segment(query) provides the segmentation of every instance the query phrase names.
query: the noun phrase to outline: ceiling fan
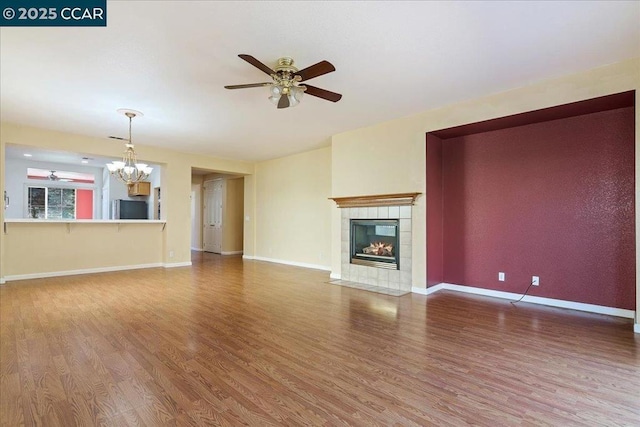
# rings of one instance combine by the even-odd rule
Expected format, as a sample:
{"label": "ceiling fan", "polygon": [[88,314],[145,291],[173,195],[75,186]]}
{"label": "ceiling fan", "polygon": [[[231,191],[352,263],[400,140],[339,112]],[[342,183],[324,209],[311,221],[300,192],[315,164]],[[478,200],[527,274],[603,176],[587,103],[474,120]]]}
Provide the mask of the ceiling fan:
{"label": "ceiling fan", "polygon": [[48,179],[52,181],[70,182],[73,180],[69,179],[61,178],[59,176],[55,175],[56,170],[50,170],[51,174],[48,177]]}
{"label": "ceiling fan", "polygon": [[269,98],[279,109],[291,107],[297,105],[305,92],[310,95],[334,102],[339,101],[343,95],[306,84],[300,86],[300,83],[325,74],[335,71],[335,67],[328,61],[324,60],[299,71],[294,65],[293,59],[289,57],[285,57],[278,59],[278,63],[274,70],[264,64],[252,56],[245,54],[240,54],[239,57],[272,77],[272,82],[246,84],[225,86],[226,89],[238,89],[260,87],[270,87],[271,96]]}

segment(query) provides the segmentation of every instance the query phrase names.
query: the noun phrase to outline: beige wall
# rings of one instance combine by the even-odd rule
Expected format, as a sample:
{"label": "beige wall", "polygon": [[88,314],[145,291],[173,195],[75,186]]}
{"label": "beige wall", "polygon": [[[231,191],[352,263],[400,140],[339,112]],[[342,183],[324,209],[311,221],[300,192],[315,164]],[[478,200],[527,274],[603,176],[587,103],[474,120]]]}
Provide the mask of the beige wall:
{"label": "beige wall", "polygon": [[330,264],[331,208],[332,203],[329,199],[331,191],[331,149],[329,147],[256,164],[255,183],[255,216],[256,220],[255,257],[284,261],[328,269]]}
{"label": "beige wall", "polygon": [[244,211],[243,242],[243,255],[250,258],[255,256],[255,237],[256,211],[255,206],[256,198],[255,189],[256,187],[254,175],[249,175],[244,177]]}
{"label": "beige wall", "polygon": [[[221,159],[140,145],[136,145],[136,150],[141,160],[162,165],[162,189],[163,217],[167,222],[160,245],[160,253],[154,251],[155,259],[150,261],[147,253],[135,249],[135,243],[132,243],[132,249],[124,265],[134,265],[150,263],[181,264],[190,262],[190,236],[191,220],[190,205],[191,183],[191,169],[194,168],[240,174],[253,174],[253,163]],[[10,143],[98,156],[120,157],[122,147],[107,140],[35,128],[8,123],[0,123],[0,150],[3,154],[6,143]],[[3,250],[0,261],[2,268],[1,277],[13,274],[14,259],[9,266],[9,254],[19,251],[14,241],[6,239],[4,235],[0,235],[0,246]],[[90,256],[81,253],[63,270],[74,270],[98,268],[102,265]],[[54,236],[47,235],[49,229],[41,229],[45,234],[25,235],[25,240],[21,245],[36,247],[41,240],[46,240]],[[93,238],[99,241],[107,238],[99,228],[94,228]],[[0,164],[1,190],[4,190],[4,155]],[[60,246],[59,250],[65,253],[74,253],[74,248]]]}
{"label": "beige wall", "polygon": [[[336,135],[332,139],[332,196],[348,196],[418,191],[424,193],[426,188],[425,175],[425,136],[427,132],[592,98],[632,90],[638,90],[640,86],[640,59],[635,59],[535,84],[529,86],[424,112],[420,114]],[[418,198],[413,217],[413,258],[414,286],[424,288],[426,284],[426,215],[425,196]],[[332,271],[334,275],[340,275],[340,221],[339,210],[334,207],[332,211]],[[640,217],[639,175],[640,151],[640,108],[636,108],[636,217]],[[360,180],[363,171],[393,171],[384,175],[386,179],[374,180]],[[637,284],[637,304],[636,317],[640,312],[640,285]],[[640,227],[636,227],[636,242],[640,242]],[[640,252],[636,250],[636,256],[640,258]]]}
{"label": "beige wall", "polygon": [[[0,195],[4,196],[5,186],[5,179],[4,174],[5,168],[5,144],[2,138],[0,138]],[[5,255],[4,246],[4,232],[0,230],[0,284],[4,282],[4,253]],[[4,204],[4,197],[3,199],[3,203],[0,209],[0,223],[4,224],[4,211],[5,213]]]}
{"label": "beige wall", "polygon": [[202,250],[203,218],[203,205],[202,201],[203,193],[202,189],[204,175],[192,175],[192,195],[193,199],[192,202],[195,212],[192,212],[191,249]]}
{"label": "beige wall", "polygon": [[225,179],[223,213],[223,230],[222,253],[241,252],[243,249],[243,233],[244,201],[244,182],[243,178]]}
{"label": "beige wall", "polygon": [[42,273],[80,271],[118,267],[160,265],[162,256],[163,224],[156,223],[140,224],[134,223],[130,224],[78,223],[72,224],[49,222],[7,224],[6,247],[9,248],[4,257],[7,268],[5,277],[37,275]]}
{"label": "beige wall", "polygon": [[[404,118],[394,121],[337,135],[332,138],[332,197],[341,197],[416,192],[422,193],[416,200],[412,214],[412,273],[414,286],[422,286],[425,281],[426,216],[425,194],[426,184],[425,162],[426,152],[425,134],[419,121],[414,118]],[[332,233],[331,250],[332,276],[337,277],[341,276],[340,247],[340,211],[333,203],[332,208]],[[371,171],[378,171],[377,179],[371,179]]]}

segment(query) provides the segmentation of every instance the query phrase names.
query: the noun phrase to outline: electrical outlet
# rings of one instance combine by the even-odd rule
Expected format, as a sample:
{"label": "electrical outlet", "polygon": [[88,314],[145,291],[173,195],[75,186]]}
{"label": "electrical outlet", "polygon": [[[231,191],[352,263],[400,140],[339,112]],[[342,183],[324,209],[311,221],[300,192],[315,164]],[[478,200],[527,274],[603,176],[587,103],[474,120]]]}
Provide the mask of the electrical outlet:
{"label": "electrical outlet", "polygon": [[539,286],[540,282],[540,280],[539,276],[532,276],[532,285],[535,286]]}
{"label": "electrical outlet", "polygon": [[169,251],[169,258],[173,258],[174,256],[174,251]]}
{"label": "electrical outlet", "polygon": [[499,272],[498,275],[498,280],[501,281],[505,281],[505,273],[503,272]]}

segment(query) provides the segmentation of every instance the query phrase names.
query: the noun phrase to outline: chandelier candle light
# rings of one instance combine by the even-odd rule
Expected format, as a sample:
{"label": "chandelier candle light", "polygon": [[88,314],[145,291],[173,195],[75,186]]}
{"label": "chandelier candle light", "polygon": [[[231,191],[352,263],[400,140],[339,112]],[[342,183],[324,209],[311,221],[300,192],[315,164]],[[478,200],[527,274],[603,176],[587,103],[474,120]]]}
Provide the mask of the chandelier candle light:
{"label": "chandelier candle light", "polygon": [[114,161],[106,165],[111,174],[115,176],[128,186],[141,181],[145,179],[149,176],[153,169],[146,164],[137,162],[137,158],[132,141],[131,133],[132,119],[138,116],[143,117],[142,113],[138,111],[127,109],[120,109],[116,112],[123,114],[129,118],[129,138],[125,139],[126,143],[125,145],[126,149],[123,155],[122,161]]}

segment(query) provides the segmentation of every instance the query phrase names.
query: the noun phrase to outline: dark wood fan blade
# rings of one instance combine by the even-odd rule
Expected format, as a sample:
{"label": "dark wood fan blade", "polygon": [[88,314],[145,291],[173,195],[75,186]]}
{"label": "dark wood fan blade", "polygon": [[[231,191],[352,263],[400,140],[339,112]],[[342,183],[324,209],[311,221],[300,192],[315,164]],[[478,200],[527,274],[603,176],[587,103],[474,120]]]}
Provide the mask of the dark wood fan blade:
{"label": "dark wood fan blade", "polygon": [[306,94],[314,96],[334,102],[338,101],[342,98],[341,94],[336,93],[309,85],[305,84],[306,88],[305,92]]}
{"label": "dark wood fan blade", "polygon": [[269,75],[275,74],[275,72],[270,68],[252,56],[251,55],[243,54],[239,54],[238,56],[242,59]]}
{"label": "dark wood fan blade", "polygon": [[335,68],[332,64],[325,60],[308,67],[294,74],[301,77],[301,81],[304,81],[335,71]]}
{"label": "dark wood fan blade", "polygon": [[263,87],[271,85],[273,83],[256,83],[252,84],[248,84],[234,85],[223,86],[227,89],[239,89],[246,88]]}
{"label": "dark wood fan blade", "polygon": [[288,96],[283,94],[280,98],[277,107],[279,109],[283,108],[287,108],[290,106],[290,102]]}

